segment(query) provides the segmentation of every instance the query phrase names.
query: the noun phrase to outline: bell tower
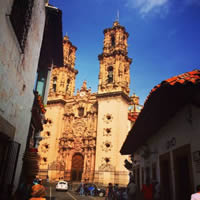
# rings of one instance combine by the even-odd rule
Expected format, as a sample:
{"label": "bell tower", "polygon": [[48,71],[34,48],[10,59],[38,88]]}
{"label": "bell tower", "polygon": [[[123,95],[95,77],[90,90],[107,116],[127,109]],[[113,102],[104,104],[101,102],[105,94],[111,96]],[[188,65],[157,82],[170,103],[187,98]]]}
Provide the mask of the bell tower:
{"label": "bell tower", "polygon": [[131,98],[129,97],[130,71],[130,65],[132,61],[127,55],[128,54],[127,47],[127,40],[129,35],[126,31],[124,27],[120,25],[118,21],[113,23],[112,28],[108,28],[104,30],[104,38],[103,53],[98,56],[100,62],[99,81],[97,97],[98,107],[97,135],[96,146],[95,175],[95,182],[99,182],[105,185],[109,183],[117,183],[121,185],[126,185],[129,179],[127,170],[124,166],[124,160],[127,158],[119,154],[122,142],[126,137],[129,130],[128,112],[128,108],[131,103]]}
{"label": "bell tower", "polygon": [[120,25],[118,21],[115,21],[112,28],[108,28],[104,30],[104,40],[103,53],[98,56],[100,63],[99,79],[98,92],[99,94],[111,92],[123,92],[127,95],[129,95],[130,73],[130,65],[132,61],[127,55],[128,53],[127,49],[128,47],[127,40],[129,35],[124,27]]}
{"label": "bell tower", "polygon": [[63,48],[64,66],[62,67],[54,67],[51,78],[51,84],[49,96],[60,96],[64,98],[70,97],[73,96],[75,89],[75,82],[76,76],[78,73],[78,72],[75,68],[75,62],[76,56],[75,54],[77,49],[69,40],[68,36],[66,34],[63,39]]}

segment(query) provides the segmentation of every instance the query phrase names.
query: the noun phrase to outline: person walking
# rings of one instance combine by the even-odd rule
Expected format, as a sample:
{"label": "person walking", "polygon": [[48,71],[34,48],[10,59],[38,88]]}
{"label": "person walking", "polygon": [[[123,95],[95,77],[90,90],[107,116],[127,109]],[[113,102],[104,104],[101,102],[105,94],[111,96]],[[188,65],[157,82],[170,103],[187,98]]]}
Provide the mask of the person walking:
{"label": "person walking", "polygon": [[107,188],[106,191],[106,200],[113,200],[114,198],[113,186],[112,183],[109,183]]}
{"label": "person walking", "polygon": [[130,179],[129,184],[128,182],[127,188],[128,200],[136,200],[137,186],[136,184],[133,176],[131,176]]}
{"label": "person walking", "polygon": [[114,200],[120,200],[120,197],[118,184],[115,184],[113,188],[114,196]]}
{"label": "person walking", "polygon": [[153,200],[160,200],[160,186],[159,182],[155,180],[153,183]]}
{"label": "person walking", "polygon": [[191,195],[191,200],[200,200],[200,185],[196,185],[198,186],[196,188],[197,192]]}
{"label": "person walking", "polygon": [[31,196],[33,197],[28,200],[46,200],[45,195],[46,197],[46,190],[44,186],[42,184],[42,180],[40,179],[35,179],[33,182],[34,185],[32,187],[32,191]]}
{"label": "person walking", "polygon": [[46,183],[49,183],[49,176],[47,174],[46,179]]}
{"label": "person walking", "polygon": [[84,185],[81,181],[80,186],[80,196],[83,196],[84,194]]}
{"label": "person walking", "polygon": [[153,200],[153,186],[150,182],[150,178],[148,176],[146,179],[146,184],[144,184],[142,188],[142,192],[144,200]]}

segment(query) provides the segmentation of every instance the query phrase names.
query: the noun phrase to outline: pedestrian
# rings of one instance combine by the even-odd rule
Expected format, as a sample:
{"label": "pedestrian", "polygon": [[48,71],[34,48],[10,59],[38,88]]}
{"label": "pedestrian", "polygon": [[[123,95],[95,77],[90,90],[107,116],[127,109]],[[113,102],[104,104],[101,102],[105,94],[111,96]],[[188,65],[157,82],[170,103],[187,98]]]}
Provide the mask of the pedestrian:
{"label": "pedestrian", "polygon": [[46,182],[49,183],[49,178],[47,174],[46,178]]}
{"label": "pedestrian", "polygon": [[44,186],[42,184],[42,180],[40,179],[35,179],[33,182],[32,191],[31,196],[33,197],[28,200],[37,200],[35,199],[40,200],[46,200],[45,195],[46,197],[46,190]]}
{"label": "pedestrian", "polygon": [[127,186],[127,188],[128,200],[136,200],[137,189],[137,185],[136,184],[133,176],[131,176],[130,180]]}
{"label": "pedestrian", "polygon": [[83,196],[84,194],[84,186],[82,182],[80,184],[80,196]]}
{"label": "pedestrian", "polygon": [[153,186],[150,182],[150,178],[148,176],[146,179],[146,184],[143,185],[142,189],[142,193],[144,200],[153,200]]}
{"label": "pedestrian", "polygon": [[90,192],[91,197],[92,196],[94,196],[94,193],[95,189],[93,185],[92,185],[88,188]]}
{"label": "pedestrian", "polygon": [[113,187],[112,183],[109,183],[107,188],[106,191],[106,198],[104,199],[109,200],[113,200],[114,198],[114,193],[113,195],[114,191],[113,193]]}
{"label": "pedestrian", "polygon": [[120,196],[118,184],[115,184],[113,188],[114,194],[114,200],[120,200]]}
{"label": "pedestrian", "polygon": [[153,199],[156,200],[160,200],[160,185],[158,181],[156,179],[153,183]]}
{"label": "pedestrian", "polygon": [[200,200],[200,185],[196,185],[198,186],[196,188],[197,192],[191,195],[191,200]]}

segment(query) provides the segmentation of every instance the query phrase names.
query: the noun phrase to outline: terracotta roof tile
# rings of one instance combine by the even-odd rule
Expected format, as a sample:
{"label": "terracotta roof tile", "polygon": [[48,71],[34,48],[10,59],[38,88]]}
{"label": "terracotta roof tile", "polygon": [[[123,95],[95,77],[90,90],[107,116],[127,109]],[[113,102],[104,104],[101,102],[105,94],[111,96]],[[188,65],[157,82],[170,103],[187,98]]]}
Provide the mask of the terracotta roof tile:
{"label": "terracotta roof tile", "polygon": [[194,71],[184,73],[177,76],[175,76],[163,81],[159,84],[157,85],[152,89],[145,102],[149,99],[150,96],[158,90],[158,88],[169,86],[173,86],[177,84],[185,84],[191,82],[192,84],[196,84],[200,82],[200,70],[192,70]]}
{"label": "terracotta roof tile", "polygon": [[[129,132],[125,141],[120,151],[124,155],[133,153],[138,148],[142,145],[152,136],[158,132],[163,125],[167,123],[167,121],[173,117],[182,107],[188,104],[194,104],[200,107],[200,97],[199,93],[200,83],[200,70],[193,70],[193,71],[182,74],[168,79],[163,81],[159,84],[154,87],[151,91],[145,102],[143,107],[135,122],[133,127]],[[133,116],[129,116],[130,118]]]}

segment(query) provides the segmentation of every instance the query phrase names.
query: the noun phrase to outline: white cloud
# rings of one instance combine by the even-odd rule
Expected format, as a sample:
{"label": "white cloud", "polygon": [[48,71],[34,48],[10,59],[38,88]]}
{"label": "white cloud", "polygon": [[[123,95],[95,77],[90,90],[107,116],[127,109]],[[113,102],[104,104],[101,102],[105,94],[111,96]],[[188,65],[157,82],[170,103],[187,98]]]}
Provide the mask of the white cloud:
{"label": "white cloud", "polygon": [[166,12],[168,7],[167,8],[168,2],[170,0],[126,0],[126,6],[131,7],[137,9],[139,9],[139,13],[143,16],[145,16],[150,13],[153,12],[158,12],[156,13],[164,11]]}

